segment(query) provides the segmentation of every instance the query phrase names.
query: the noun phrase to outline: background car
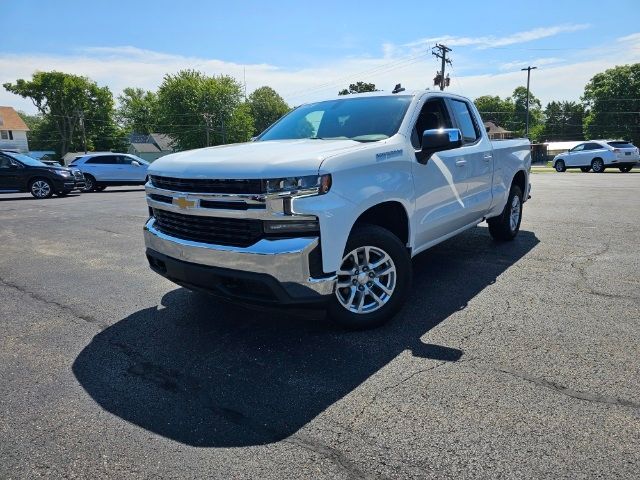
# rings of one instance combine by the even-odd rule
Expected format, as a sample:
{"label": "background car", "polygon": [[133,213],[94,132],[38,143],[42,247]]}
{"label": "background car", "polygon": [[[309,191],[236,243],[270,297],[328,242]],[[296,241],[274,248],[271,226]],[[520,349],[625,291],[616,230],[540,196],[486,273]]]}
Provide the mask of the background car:
{"label": "background car", "polygon": [[114,153],[101,153],[97,154],[88,154],[77,157],[71,162],[70,167],[79,169],[84,175],[86,184],[85,191],[102,191],[108,186],[133,185],[144,185],[147,180],[147,170],[149,163],[135,155]]}
{"label": "background car", "polygon": [[74,173],[72,169],[60,166],[50,166],[24,154],[6,151],[0,151],[0,193],[29,192],[36,198],[41,199],[50,197],[54,193],[59,196],[65,196],[85,183],[81,172]]}
{"label": "background car", "polygon": [[629,142],[621,140],[592,140],[577,145],[566,153],[560,154],[554,157],[552,165],[559,172],[563,172],[570,168],[579,168],[585,173],[591,170],[597,173],[603,173],[607,167],[617,167],[623,173],[629,172],[640,159],[638,148]]}

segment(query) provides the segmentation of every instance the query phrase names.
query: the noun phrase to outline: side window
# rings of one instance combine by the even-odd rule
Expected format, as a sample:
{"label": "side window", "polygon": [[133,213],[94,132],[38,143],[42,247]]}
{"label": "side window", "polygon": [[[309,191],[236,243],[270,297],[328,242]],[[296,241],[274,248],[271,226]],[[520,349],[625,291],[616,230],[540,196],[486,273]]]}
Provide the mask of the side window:
{"label": "side window", "polygon": [[581,144],[579,145],[578,145],[571,150],[569,151],[572,152],[580,152],[584,150],[585,148],[585,144]]}
{"label": "side window", "polygon": [[452,123],[443,100],[441,99],[433,99],[425,102],[423,106],[412,130],[411,139],[412,145],[417,149],[421,148],[423,134],[425,130],[444,128],[452,128]]}
{"label": "side window", "polygon": [[11,160],[8,157],[4,156],[0,156],[0,169],[9,169],[12,164]]}
{"label": "side window", "polygon": [[9,139],[9,135],[7,130],[0,130],[0,138],[4,140],[8,140]]}
{"label": "side window", "polygon": [[88,164],[116,164],[117,162],[117,156],[105,155],[103,156],[99,156],[91,158],[84,163]]}
{"label": "side window", "polygon": [[589,143],[585,145],[585,150],[599,150],[603,148],[602,146],[596,143]]}
{"label": "side window", "polygon": [[118,163],[121,164],[127,165],[131,165],[132,159],[132,158],[124,156],[119,156],[118,159]]}
{"label": "side window", "polygon": [[466,102],[452,99],[451,104],[453,110],[453,114],[462,133],[463,137],[465,143],[475,143],[480,137],[480,132],[476,124],[475,119],[469,106]]}

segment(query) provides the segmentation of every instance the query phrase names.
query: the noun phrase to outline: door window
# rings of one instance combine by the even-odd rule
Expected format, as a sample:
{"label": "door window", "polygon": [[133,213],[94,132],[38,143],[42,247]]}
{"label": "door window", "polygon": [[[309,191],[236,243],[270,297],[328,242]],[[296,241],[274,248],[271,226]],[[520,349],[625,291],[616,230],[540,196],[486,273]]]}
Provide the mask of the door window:
{"label": "door window", "polygon": [[425,102],[417,119],[411,135],[411,141],[414,148],[419,149],[421,148],[423,134],[425,130],[444,128],[452,128],[452,123],[444,103],[442,99],[433,99]]}
{"label": "door window", "polygon": [[587,143],[585,146],[584,150],[599,150],[603,148],[602,146],[597,143],[593,143],[593,142],[591,143]]}
{"label": "door window", "polygon": [[117,158],[116,156],[109,155],[105,155],[103,156],[99,156],[91,158],[84,163],[89,164],[104,164],[111,165],[116,164],[118,163]]}
{"label": "door window", "polygon": [[465,102],[460,100],[451,100],[451,105],[453,110],[453,114],[462,133],[463,137],[465,143],[473,143],[477,141],[481,135],[469,105]]}
{"label": "door window", "polygon": [[584,150],[585,146],[585,144],[582,144],[578,145],[572,149],[571,148],[570,153],[576,153],[581,152]]}
{"label": "door window", "polygon": [[10,168],[12,164],[11,160],[7,157],[3,156],[0,156],[0,169],[8,169]]}
{"label": "door window", "polygon": [[133,159],[129,157],[123,156],[119,156],[118,159],[118,163],[120,164],[127,165],[131,165]]}

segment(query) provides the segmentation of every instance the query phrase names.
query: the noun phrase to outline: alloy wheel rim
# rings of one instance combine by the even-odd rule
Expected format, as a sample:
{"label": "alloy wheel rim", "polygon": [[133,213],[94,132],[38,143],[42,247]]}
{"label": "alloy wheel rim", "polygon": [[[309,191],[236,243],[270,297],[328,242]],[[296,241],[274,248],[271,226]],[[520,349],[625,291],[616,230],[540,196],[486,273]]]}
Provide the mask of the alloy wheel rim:
{"label": "alloy wheel rim", "polygon": [[594,171],[599,172],[601,169],[602,165],[602,161],[597,160],[595,161],[594,162],[593,167],[592,167]]}
{"label": "alloy wheel rim", "polygon": [[362,246],[351,251],[343,258],[341,266],[337,273],[337,281],[335,294],[340,304],[351,313],[364,314],[375,312],[388,303],[394,293],[397,281],[396,267],[390,256],[382,248],[371,246]]}
{"label": "alloy wheel rim", "polygon": [[50,193],[51,189],[48,183],[42,180],[38,180],[32,184],[32,188],[31,189],[35,196],[40,198],[45,197]]}
{"label": "alloy wheel rim", "polygon": [[512,201],[510,215],[510,227],[512,232],[516,230],[520,217],[520,198],[515,194]]}
{"label": "alloy wheel rim", "polygon": [[559,162],[556,165],[556,170],[560,172],[564,166],[565,165]]}
{"label": "alloy wheel rim", "polygon": [[85,190],[91,190],[93,187],[93,183],[91,179],[87,178],[85,178]]}

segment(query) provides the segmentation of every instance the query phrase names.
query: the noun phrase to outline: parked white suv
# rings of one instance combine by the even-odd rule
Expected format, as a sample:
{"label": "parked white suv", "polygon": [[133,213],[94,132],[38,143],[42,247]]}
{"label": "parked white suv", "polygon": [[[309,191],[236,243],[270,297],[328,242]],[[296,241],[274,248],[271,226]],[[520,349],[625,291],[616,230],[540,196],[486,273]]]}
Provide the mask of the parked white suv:
{"label": "parked white suv", "polygon": [[607,167],[616,167],[623,173],[629,172],[640,159],[638,148],[629,142],[618,140],[613,141],[609,140],[592,140],[577,145],[567,152],[557,155],[553,160],[553,167],[559,172],[563,172],[570,168],[580,168],[582,172],[588,172],[591,170],[596,173],[603,173]]}
{"label": "parked white suv", "polygon": [[102,191],[108,186],[135,185],[144,185],[147,180],[147,171],[149,163],[135,155],[114,153],[96,153],[92,154],[88,154],[77,157],[71,162],[70,166],[78,169],[84,174],[86,185],[84,191]]}

